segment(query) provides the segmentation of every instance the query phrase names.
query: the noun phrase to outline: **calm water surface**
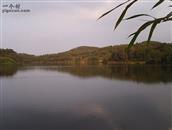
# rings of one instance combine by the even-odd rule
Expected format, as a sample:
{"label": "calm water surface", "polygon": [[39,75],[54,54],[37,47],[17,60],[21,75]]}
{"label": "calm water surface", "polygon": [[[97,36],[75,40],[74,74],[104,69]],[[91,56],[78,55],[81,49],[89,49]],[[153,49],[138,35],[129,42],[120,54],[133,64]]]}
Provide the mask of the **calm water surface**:
{"label": "calm water surface", "polygon": [[0,74],[1,85],[0,94],[0,100],[1,104],[0,109],[0,129],[3,130],[171,130],[172,124],[171,120],[172,112],[171,108],[172,106],[171,98],[172,86],[172,66],[119,66],[115,66],[72,66],[30,67],[14,68],[16,67],[0,67]]}

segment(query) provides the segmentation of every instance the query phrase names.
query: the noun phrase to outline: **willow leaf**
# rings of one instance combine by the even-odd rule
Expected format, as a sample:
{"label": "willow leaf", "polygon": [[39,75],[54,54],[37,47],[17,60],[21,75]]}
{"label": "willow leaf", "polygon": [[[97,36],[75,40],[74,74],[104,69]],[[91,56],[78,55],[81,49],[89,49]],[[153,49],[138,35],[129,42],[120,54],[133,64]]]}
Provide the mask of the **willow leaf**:
{"label": "willow leaf", "polygon": [[122,3],[110,10],[100,16],[97,20],[98,20],[107,15],[116,9],[130,1],[132,0],[128,0]]}
{"label": "willow leaf", "polygon": [[135,32],[131,34],[127,37],[129,38],[137,33]]}
{"label": "willow leaf", "polygon": [[139,17],[143,16],[147,16],[155,19],[156,18],[152,16],[147,14],[136,14],[138,15],[134,15],[123,20],[128,20]]}
{"label": "willow leaf", "polygon": [[128,48],[131,48],[135,42],[140,33],[154,22],[155,21],[149,21],[145,23],[135,32],[135,33],[133,37],[128,46]]}
{"label": "willow leaf", "polygon": [[168,13],[166,17],[168,18],[172,16],[172,10],[169,14]]}
{"label": "willow leaf", "polygon": [[160,0],[151,8],[153,9],[163,3],[165,0]]}
{"label": "willow leaf", "polygon": [[162,20],[154,20],[156,21],[152,24],[148,38],[147,42],[148,40],[148,44],[149,43],[152,37],[154,31],[156,27],[161,21]]}
{"label": "willow leaf", "polygon": [[134,3],[138,1],[139,0],[133,0],[130,4],[129,3],[123,11],[116,23],[114,30],[116,29],[123,19],[127,11]]}

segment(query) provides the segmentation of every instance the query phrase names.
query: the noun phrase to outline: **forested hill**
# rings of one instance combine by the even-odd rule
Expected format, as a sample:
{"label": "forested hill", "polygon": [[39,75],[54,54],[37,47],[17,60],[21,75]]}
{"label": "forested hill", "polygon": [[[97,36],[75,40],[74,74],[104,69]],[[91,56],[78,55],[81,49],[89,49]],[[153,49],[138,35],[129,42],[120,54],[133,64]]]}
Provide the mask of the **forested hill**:
{"label": "forested hill", "polygon": [[61,53],[54,54],[50,54],[38,56],[31,55],[18,53],[10,49],[0,49],[0,64],[9,64],[40,65],[60,65],[81,64],[133,64],[137,63],[142,64],[172,64],[172,44],[163,43],[157,42],[152,42],[148,44],[145,42],[141,42],[143,43],[138,43],[133,46],[128,52],[125,51],[127,47],[127,43],[126,45],[119,45],[103,47],[104,48],[92,47],[84,46],[72,49],[68,51]]}

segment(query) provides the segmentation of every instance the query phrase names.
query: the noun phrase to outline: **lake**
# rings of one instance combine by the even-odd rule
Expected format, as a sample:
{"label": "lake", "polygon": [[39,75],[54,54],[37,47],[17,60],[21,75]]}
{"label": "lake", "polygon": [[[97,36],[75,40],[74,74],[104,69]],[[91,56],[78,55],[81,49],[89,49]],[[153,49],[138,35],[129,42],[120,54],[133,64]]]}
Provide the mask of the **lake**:
{"label": "lake", "polygon": [[3,130],[171,130],[172,126],[172,119],[171,121],[172,111],[171,109],[172,105],[171,95],[172,89],[172,66],[144,65],[124,65],[104,66],[98,65],[100,66],[43,66],[21,67],[20,68],[14,67],[0,67],[0,74],[1,87],[0,92],[0,129]]}

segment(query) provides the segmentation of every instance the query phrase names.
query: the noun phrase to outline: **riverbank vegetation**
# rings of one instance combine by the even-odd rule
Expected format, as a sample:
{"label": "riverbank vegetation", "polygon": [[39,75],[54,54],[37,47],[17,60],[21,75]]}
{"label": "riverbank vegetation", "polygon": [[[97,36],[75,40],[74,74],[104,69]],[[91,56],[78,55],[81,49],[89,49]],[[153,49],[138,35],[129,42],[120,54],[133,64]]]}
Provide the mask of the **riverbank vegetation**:
{"label": "riverbank vegetation", "polygon": [[153,42],[153,41],[149,43],[149,44],[145,42],[140,43],[136,43],[133,47],[126,51],[126,49],[128,45],[119,45],[103,47],[104,48],[92,47],[84,46],[72,49],[68,51],[61,53],[54,54],[50,54],[38,56],[21,53],[18,53],[11,49],[0,49],[0,64],[8,64],[29,65],[62,65],[83,64],[172,64],[172,44],[168,43]]}

